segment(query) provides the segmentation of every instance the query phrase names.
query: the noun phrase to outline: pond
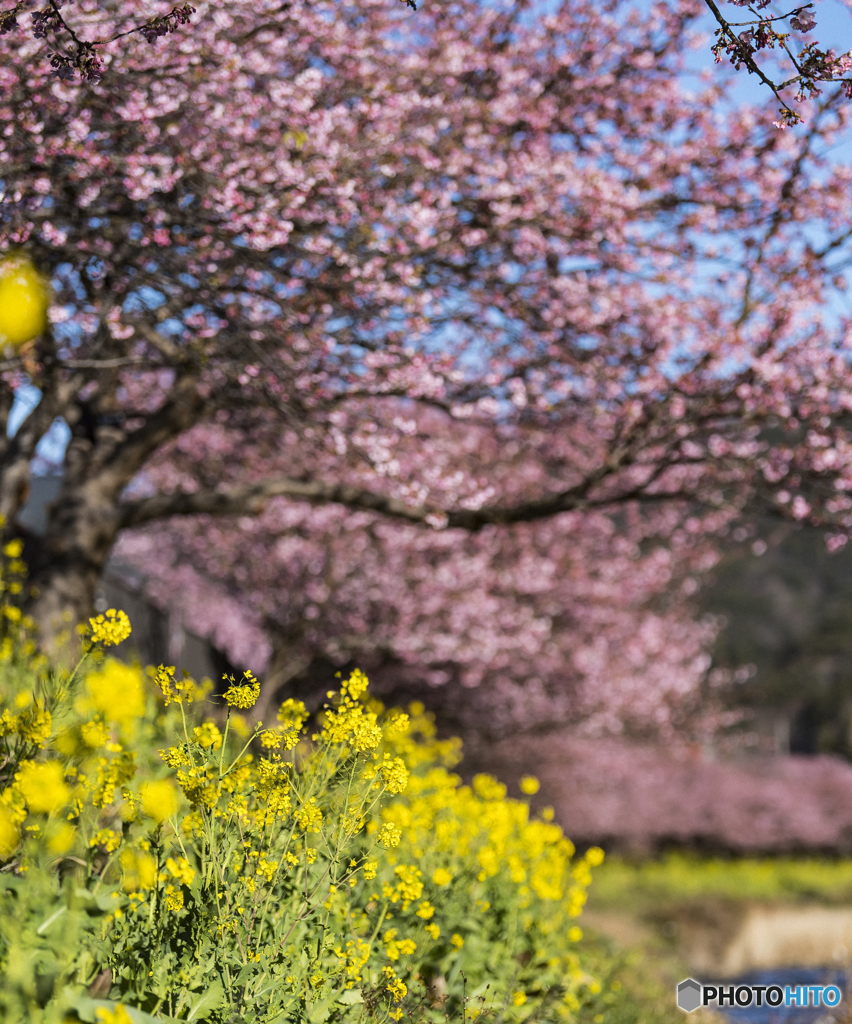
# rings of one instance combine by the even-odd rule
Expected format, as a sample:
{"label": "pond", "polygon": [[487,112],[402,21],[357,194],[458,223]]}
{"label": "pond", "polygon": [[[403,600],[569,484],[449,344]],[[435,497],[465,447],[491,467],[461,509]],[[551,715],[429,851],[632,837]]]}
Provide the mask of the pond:
{"label": "pond", "polygon": [[842,1001],[834,1008],[823,1007],[771,1006],[725,1007],[724,1016],[734,1024],[830,1024],[845,1019],[849,1010],[847,1003],[849,984],[852,979],[849,972],[836,968],[787,968],[755,971],[743,975],[733,981],[729,980],[717,984],[732,985],[763,985],[768,986],[837,985],[843,993]]}

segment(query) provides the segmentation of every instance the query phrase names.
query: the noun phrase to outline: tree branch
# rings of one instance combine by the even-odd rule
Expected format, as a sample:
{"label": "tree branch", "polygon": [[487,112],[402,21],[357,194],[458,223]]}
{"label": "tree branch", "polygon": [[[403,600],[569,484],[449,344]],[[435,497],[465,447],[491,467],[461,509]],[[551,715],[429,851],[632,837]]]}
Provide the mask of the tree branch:
{"label": "tree branch", "polygon": [[[640,497],[647,482],[622,495],[608,496],[599,500],[588,498],[588,490],[599,480],[596,475],[567,490],[542,498],[511,505],[494,505],[472,510],[445,510],[438,507],[412,506],[398,499],[350,486],[284,478],[279,478],[222,491],[202,490],[192,493],[181,492],[153,496],[124,503],[120,506],[120,529],[136,527],[152,521],[178,515],[255,515],[261,513],[267,499],[282,496],[315,504],[339,504],[353,511],[368,511],[414,523],[430,522],[450,528],[464,529],[475,532],[488,525],[506,525],[543,519],[560,513],[618,503]],[[679,494],[646,495],[651,501],[683,497]]]}

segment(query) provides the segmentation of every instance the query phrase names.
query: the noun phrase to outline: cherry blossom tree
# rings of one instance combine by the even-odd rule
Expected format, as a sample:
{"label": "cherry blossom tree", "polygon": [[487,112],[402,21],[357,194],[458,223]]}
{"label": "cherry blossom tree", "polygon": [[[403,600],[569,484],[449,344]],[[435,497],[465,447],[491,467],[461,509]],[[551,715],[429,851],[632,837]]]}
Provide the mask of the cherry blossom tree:
{"label": "cherry blossom tree", "polygon": [[[673,733],[689,727],[698,710],[706,720],[701,687],[709,662],[706,650],[715,632],[712,622],[692,614],[691,599],[698,577],[716,560],[706,535],[711,525],[670,506],[653,510],[625,509],[620,522],[599,511],[565,513],[535,524],[485,528],[477,533],[457,529],[431,530],[331,504],[316,508],[278,497],[254,517],[175,517],[167,523],[124,531],[115,549],[116,561],[142,572],[149,596],[229,655],[232,664],[248,665],[265,680],[258,716],[284,691],[314,704],[325,695],[332,673],[353,663],[370,671],[374,692],[393,704],[424,699],[455,732],[499,735],[510,729],[551,727],[568,722],[589,732]],[[465,447],[481,471],[505,474],[503,489],[511,493],[510,476],[523,474],[523,446],[506,442],[498,460],[488,438],[451,422],[443,432],[444,457],[457,467]],[[206,429],[188,433],[137,483],[160,490],[178,467],[185,471],[211,451],[231,449],[225,432]],[[409,416],[407,426],[424,434],[429,417]],[[240,445],[222,462],[238,465]],[[433,470],[440,455],[432,445]]]}
{"label": "cherry blossom tree", "polygon": [[[852,95],[852,54],[825,49],[810,34],[817,21],[814,3],[800,4],[776,13],[769,0],[729,0],[738,10],[733,21],[724,11],[726,4],[703,0],[718,25],[712,49],[718,64],[726,55],[735,68],[753,74],[774,93],[781,105],[775,126],[782,129],[799,123],[804,119],[783,94],[795,87],[798,100],[819,96],[825,82],[843,82],[847,97]],[[17,19],[30,17],[29,32],[40,43],[44,59],[61,80],[99,80],[128,45],[152,44],[188,25],[197,9],[190,4],[142,4],[135,0],[113,0],[110,20],[106,22],[98,2],[77,0],[70,17],[64,0],[50,0],[36,10],[38,0],[18,0],[0,12],[0,34],[23,30]],[[220,7],[215,3],[202,3],[200,18],[216,18]],[[782,59],[771,65],[765,59],[771,51]],[[416,0],[402,0],[410,9],[417,11]],[[783,68],[794,71],[786,78]],[[133,59],[139,62],[138,50]]]}
{"label": "cherry blossom tree", "polygon": [[[426,535],[441,561],[442,529],[473,532],[468,564],[493,565],[504,544],[519,581],[535,530],[590,530],[592,553],[606,532],[596,516],[634,508],[757,509],[830,524],[839,536],[852,527],[847,322],[826,306],[848,254],[848,169],[829,163],[830,145],[846,124],[842,88],[814,105],[807,135],[774,132],[761,111],[720,112],[721,85],[689,96],[679,72],[698,4],[572,4],[532,19],[523,4],[487,7],[459,0],[411,16],[381,0],[344,4],[239,0],[143,59],[128,50],[101,80],[56,80],[32,38],[6,34],[0,64],[3,175],[0,242],[25,249],[55,284],[50,331],[2,364],[4,424],[16,384],[29,379],[41,388],[41,403],[0,451],[0,510],[11,524],[21,503],[36,445],[58,416],[72,428],[62,484],[42,543],[30,554],[39,593],[33,609],[47,641],[88,613],[99,575],[120,531],[183,516],[273,516],[274,499],[338,508]],[[474,657],[453,656],[460,672],[479,671]],[[88,11],[93,32],[106,13]]]}
{"label": "cherry blossom tree", "polygon": [[[780,102],[779,119],[772,123],[782,130],[801,123],[804,119],[800,111],[791,106],[785,91],[795,88],[797,101],[820,96],[825,83],[842,82],[847,98],[852,97],[852,51],[838,55],[833,48],[823,49],[812,33],[817,22],[816,5],[812,3],[792,7],[778,12],[770,6],[771,0],[729,0],[739,9],[735,16],[740,20],[732,21],[714,0],[704,0],[717,24],[712,50],[718,64],[725,56],[738,71],[744,68],[770,90]],[[768,63],[766,59],[773,50],[776,59]]]}

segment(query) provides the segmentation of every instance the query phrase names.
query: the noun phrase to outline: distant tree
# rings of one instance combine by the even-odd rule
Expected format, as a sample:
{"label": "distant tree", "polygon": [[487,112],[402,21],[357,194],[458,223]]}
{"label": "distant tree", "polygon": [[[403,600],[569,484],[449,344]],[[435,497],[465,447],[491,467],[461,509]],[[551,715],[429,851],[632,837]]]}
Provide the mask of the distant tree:
{"label": "distant tree", "polygon": [[728,707],[744,713],[731,738],[741,744],[764,744],[773,738],[767,727],[784,725],[787,734],[777,737],[796,753],[836,752],[852,758],[852,551],[828,552],[822,530],[762,522],[735,530],[739,543],[732,543],[709,575],[698,606],[721,618],[713,649],[712,689],[723,696]]}
{"label": "distant tree", "polygon": [[[625,509],[618,521],[600,511],[562,513],[541,523],[486,527],[476,533],[459,529],[432,530],[332,504],[317,508],[279,497],[254,517],[174,517],[167,522],[122,532],[114,553],[117,560],[148,576],[147,592],[197,633],[209,637],[236,664],[249,664],[265,680],[259,716],[281,690],[319,704],[334,671],[355,664],[370,671],[375,693],[395,704],[422,698],[456,732],[500,735],[515,729],[548,729],[569,723],[590,733],[621,731],[670,737],[691,727],[697,711],[706,716],[701,687],[708,665],[714,626],[696,615],[691,596],[716,554],[703,533],[685,530],[678,508]],[[461,462],[511,490],[510,476],[523,474],[533,438],[524,446],[510,440],[499,449],[488,435],[450,422],[440,432],[433,421],[431,430],[446,442],[429,448],[436,476]],[[161,466],[148,469],[140,483],[156,487],[178,468],[189,469],[216,449],[226,466],[240,466],[237,449],[230,458],[227,433],[211,428],[179,440]],[[412,445],[436,415],[415,417],[408,413]]]}

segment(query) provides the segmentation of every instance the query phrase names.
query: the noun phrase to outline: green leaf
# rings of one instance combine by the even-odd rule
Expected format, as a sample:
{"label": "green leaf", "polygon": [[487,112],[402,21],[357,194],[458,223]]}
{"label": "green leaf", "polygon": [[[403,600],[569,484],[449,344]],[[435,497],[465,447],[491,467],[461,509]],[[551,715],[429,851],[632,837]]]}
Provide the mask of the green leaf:
{"label": "green leaf", "polygon": [[308,1009],[307,1018],[310,1024],[324,1024],[330,1014],[332,1007],[332,999],[326,999],[309,1005]]}
{"label": "green leaf", "polygon": [[350,989],[344,991],[339,997],[338,1002],[344,1005],[351,1005],[365,1002],[360,989]]}
{"label": "green leaf", "polygon": [[224,989],[221,981],[217,978],[203,994],[192,994],[189,1012],[186,1019],[188,1021],[204,1019],[200,1015],[219,1007],[224,999]]}
{"label": "green leaf", "polygon": [[63,906],[52,913],[38,928],[36,933],[39,935],[43,935],[54,921],[55,921],[63,914],[67,911],[67,907]]}

